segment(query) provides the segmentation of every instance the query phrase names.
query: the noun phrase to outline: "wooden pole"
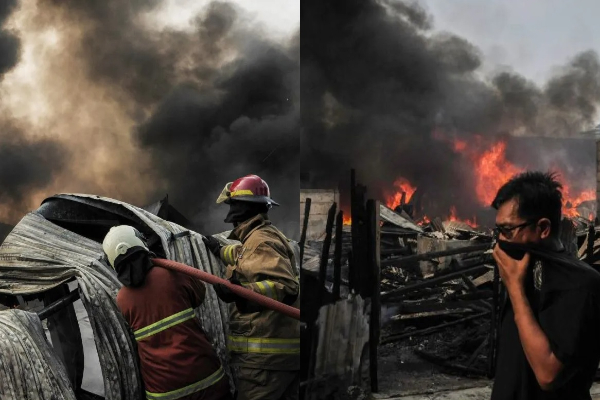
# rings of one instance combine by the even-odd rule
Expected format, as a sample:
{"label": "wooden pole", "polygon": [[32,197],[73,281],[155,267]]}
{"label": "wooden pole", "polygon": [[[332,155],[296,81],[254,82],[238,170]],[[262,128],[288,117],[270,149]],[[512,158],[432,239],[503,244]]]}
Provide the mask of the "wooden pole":
{"label": "wooden pole", "polygon": [[333,297],[335,301],[340,300],[341,270],[342,246],[343,224],[343,212],[344,211],[340,210],[337,215],[336,224],[336,238],[334,254],[334,274],[333,293]]}
{"label": "wooden pole", "polygon": [[380,272],[380,221],[379,202],[374,200],[367,200],[368,229],[367,233],[368,239],[368,253],[372,284],[371,301],[370,330],[369,341],[370,349],[369,353],[370,357],[370,368],[371,390],[374,394],[378,392],[378,348],[380,333],[381,307],[380,298],[381,283]]}
{"label": "wooden pole", "polygon": [[328,215],[326,227],[326,234],[323,245],[320,262],[319,279],[319,283],[318,306],[319,308],[323,306],[323,300],[324,294],[326,290],[325,286],[326,280],[326,275],[329,258],[329,254],[332,236],[333,225],[337,206],[338,205],[334,202],[330,208]]}
{"label": "wooden pole", "polygon": [[[328,217],[326,227],[326,234],[321,254],[319,275],[318,290],[317,296],[318,300],[316,306],[319,311],[323,304],[323,300],[325,289],[326,274],[329,256],[329,251],[331,242],[332,230],[337,204],[334,201],[328,213]],[[318,330],[316,326],[316,320],[310,324],[311,346],[311,350],[309,362],[309,366],[308,379],[314,378],[315,368],[317,359],[318,337]],[[309,384],[306,393],[311,394],[312,392],[312,384]],[[317,310],[317,320],[318,318],[318,312]]]}
{"label": "wooden pole", "polygon": [[306,198],[305,204],[304,215],[303,225],[299,244],[300,250],[299,256],[300,258],[299,263],[300,261],[300,268],[302,267],[303,261],[304,250],[307,230],[309,219],[311,204],[311,198]]}

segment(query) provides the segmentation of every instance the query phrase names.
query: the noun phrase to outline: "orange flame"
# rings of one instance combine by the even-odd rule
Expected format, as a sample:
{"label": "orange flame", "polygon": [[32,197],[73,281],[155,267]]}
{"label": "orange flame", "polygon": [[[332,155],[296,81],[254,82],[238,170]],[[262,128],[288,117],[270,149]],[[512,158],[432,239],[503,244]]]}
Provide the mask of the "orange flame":
{"label": "orange flame", "polygon": [[[563,195],[563,215],[567,217],[575,217],[580,215],[576,208],[582,203],[586,201],[595,200],[596,198],[596,194],[594,190],[586,190],[577,195],[571,197],[569,191],[570,193],[570,187],[563,182],[563,187],[562,191]],[[594,215],[590,214],[590,220],[593,220],[593,216]]]}
{"label": "orange flame", "polygon": [[494,144],[491,148],[475,158],[476,180],[476,187],[475,187],[477,198],[482,205],[488,207],[490,206],[499,188],[513,176],[524,171],[523,169],[518,167],[506,160],[505,156],[506,146],[505,142],[501,141]]}
{"label": "orange flame", "polygon": [[[499,188],[513,176],[524,171],[524,169],[509,162],[505,157],[506,147],[506,142],[499,141],[492,145],[491,148],[478,155],[474,149],[468,147],[467,141],[456,139],[452,141],[454,151],[464,154],[472,160],[476,171],[476,187],[475,187],[477,198],[481,205],[486,206],[490,206]],[[563,194],[563,214],[567,217],[574,217],[579,215],[576,208],[583,202],[596,199],[595,190],[585,190],[580,193],[575,195],[571,195],[570,187],[559,177],[563,186],[562,192]]]}
{"label": "orange flame", "polygon": [[421,225],[419,226],[425,225],[430,223],[431,221],[427,215],[423,215],[419,221],[417,221],[417,225]]}
{"label": "orange flame", "polygon": [[343,215],[343,225],[351,225],[352,221],[351,217],[348,215]]}
{"label": "orange flame", "polygon": [[455,206],[451,206],[450,211],[450,216],[446,219],[449,221],[456,221],[463,222],[472,227],[473,228],[477,228],[477,226],[476,217],[474,216],[472,220],[468,219],[459,219],[457,216],[457,211]]}
{"label": "orange flame", "polygon": [[401,204],[402,194],[405,193],[405,200],[407,204],[416,190],[416,189],[407,179],[400,177],[394,183],[394,187],[398,190],[393,193],[388,195],[386,199],[386,205],[393,210],[394,209]]}

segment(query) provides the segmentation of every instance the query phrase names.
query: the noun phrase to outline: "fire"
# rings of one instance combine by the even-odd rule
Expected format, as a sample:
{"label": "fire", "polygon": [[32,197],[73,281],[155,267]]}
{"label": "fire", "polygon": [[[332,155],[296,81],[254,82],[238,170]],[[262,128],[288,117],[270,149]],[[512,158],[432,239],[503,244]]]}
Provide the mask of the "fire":
{"label": "fire", "polygon": [[506,160],[505,156],[506,146],[506,142],[500,141],[493,145],[489,150],[483,152],[481,155],[473,157],[474,165],[476,172],[476,184],[475,189],[478,200],[482,206],[489,207],[493,200],[499,188],[510,179],[514,175],[524,171],[524,169],[518,167]]}
{"label": "fire", "polygon": [[450,211],[450,216],[446,219],[449,221],[458,221],[463,222],[472,227],[473,228],[477,228],[477,226],[476,217],[474,216],[472,220],[468,219],[459,219],[457,216],[457,211],[455,206],[451,206]]}
{"label": "fire", "polygon": [[[568,185],[563,182],[563,187],[562,191],[563,195],[563,215],[567,217],[573,217],[580,216],[576,208],[578,206],[582,203],[586,201],[595,200],[596,194],[594,190],[586,190],[575,196],[570,196],[570,189]],[[594,219],[592,214],[590,214],[588,219],[592,220]]]}
{"label": "fire", "polygon": [[352,221],[351,216],[347,215],[343,215],[343,225],[351,225]]}
{"label": "fire", "polygon": [[423,225],[429,224],[431,221],[427,215],[423,215],[420,220],[417,221],[417,224],[422,226]]}
{"label": "fire", "polygon": [[[460,154],[472,163],[475,177],[475,184],[474,191],[475,197],[480,205],[486,208],[490,206],[499,188],[515,175],[525,171],[525,167],[510,162],[506,157],[507,142],[502,139],[488,145],[482,136],[476,136],[470,141],[447,137],[441,131],[437,131],[432,134],[435,139],[447,142],[453,151]],[[574,217],[579,215],[577,208],[581,203],[596,199],[595,190],[586,190],[574,192],[559,174],[558,178],[563,186],[562,192],[563,196],[563,215],[567,217]],[[403,195],[407,204],[410,200],[417,188],[405,178],[399,177],[394,183],[394,190],[385,194],[386,203],[389,208],[394,209],[401,204]],[[456,207],[452,205],[447,221],[462,221],[474,228],[478,227],[476,218],[464,219],[458,217]],[[430,223],[430,218],[424,215],[416,221],[420,225]],[[591,214],[587,217],[592,221],[595,215]]]}
{"label": "fire", "polygon": [[[472,160],[476,173],[476,181],[475,188],[477,199],[482,206],[489,207],[499,188],[513,176],[526,170],[508,161],[505,156],[506,148],[506,142],[501,140],[495,143],[488,149],[479,154],[474,148],[470,148],[466,141],[456,139],[451,142],[454,151],[465,155]],[[596,198],[595,190],[584,190],[578,194],[572,195],[569,185],[561,180],[563,187],[563,214],[568,217],[574,217],[579,215],[576,208],[582,203]]]}
{"label": "fire", "polygon": [[403,193],[405,194],[405,202],[408,203],[416,190],[416,189],[407,179],[400,177],[394,182],[394,186],[397,190],[395,193],[388,195],[386,200],[386,204],[389,208],[394,209],[401,204]]}

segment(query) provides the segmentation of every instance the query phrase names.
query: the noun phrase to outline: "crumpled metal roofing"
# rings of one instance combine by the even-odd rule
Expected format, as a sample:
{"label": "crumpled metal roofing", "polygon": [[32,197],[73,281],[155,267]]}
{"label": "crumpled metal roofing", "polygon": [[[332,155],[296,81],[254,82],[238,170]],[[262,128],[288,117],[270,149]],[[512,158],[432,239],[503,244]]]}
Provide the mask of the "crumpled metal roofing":
{"label": "crumpled metal roofing", "polygon": [[[138,400],[143,394],[143,385],[139,372],[135,340],[115,303],[116,295],[121,285],[113,271],[104,260],[101,244],[62,228],[34,212],[26,215],[13,230],[0,247],[0,293],[21,294],[42,292],[73,278],[77,280],[82,302],[89,316],[104,378],[105,396],[107,400]],[[110,203],[111,207],[124,208],[131,212],[160,237],[167,258],[189,265],[215,275],[222,276],[223,266],[206,248],[200,235],[176,224],[163,220],[144,210],[116,200],[91,195],[67,195],[81,200],[106,204]],[[231,381],[231,376],[226,355],[226,333],[229,316],[227,306],[218,300],[214,290],[208,289],[204,303],[197,310],[197,315],[217,352]],[[42,371],[36,375],[38,380],[46,372]],[[38,381],[34,379],[28,382],[33,386]],[[38,348],[30,351],[45,351]],[[45,399],[38,396],[30,399]],[[38,343],[42,348],[46,345]]]}
{"label": "crumpled metal roofing", "polygon": [[0,314],[0,399],[30,400],[34,399],[47,400],[76,400],[64,367],[49,347],[40,321],[36,314],[20,310],[4,310]]}

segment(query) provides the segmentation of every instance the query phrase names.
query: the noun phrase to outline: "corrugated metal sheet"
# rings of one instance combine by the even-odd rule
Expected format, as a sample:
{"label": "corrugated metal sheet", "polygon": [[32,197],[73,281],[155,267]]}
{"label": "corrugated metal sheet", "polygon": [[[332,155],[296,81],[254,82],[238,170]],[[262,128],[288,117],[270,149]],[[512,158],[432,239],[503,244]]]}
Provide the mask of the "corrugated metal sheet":
{"label": "corrugated metal sheet", "polygon": [[319,315],[316,323],[319,331],[315,370],[315,377],[330,375],[345,377],[349,382],[353,382],[360,370],[361,357],[369,338],[369,318],[370,310],[367,303],[358,295],[351,295],[346,299],[339,300],[335,303],[324,306],[319,310]]}
{"label": "corrugated metal sheet", "polygon": [[[36,314],[20,310],[4,310],[0,314],[0,399],[76,400],[65,369],[51,350],[46,340],[41,323]],[[32,382],[35,382],[35,390],[32,390]]]}
{"label": "corrugated metal sheet", "polygon": [[[12,294],[38,293],[49,289],[74,277],[77,280],[82,302],[90,318],[104,379],[106,400],[138,399],[142,393],[142,384],[137,361],[135,341],[115,302],[116,294],[121,286],[114,272],[104,261],[101,244],[57,226],[36,213],[30,213],[23,218],[0,247],[0,292]],[[101,203],[103,207],[115,208],[115,212],[129,211],[159,236],[167,258],[184,263],[222,277],[223,265],[206,248],[200,235],[176,224],[165,221],[144,210],[116,200],[88,195],[67,195],[85,202],[89,201]],[[205,301],[197,311],[199,317],[207,334],[211,339],[230,377],[226,354],[226,332],[228,320],[227,306],[219,301],[213,289],[208,289]]]}

